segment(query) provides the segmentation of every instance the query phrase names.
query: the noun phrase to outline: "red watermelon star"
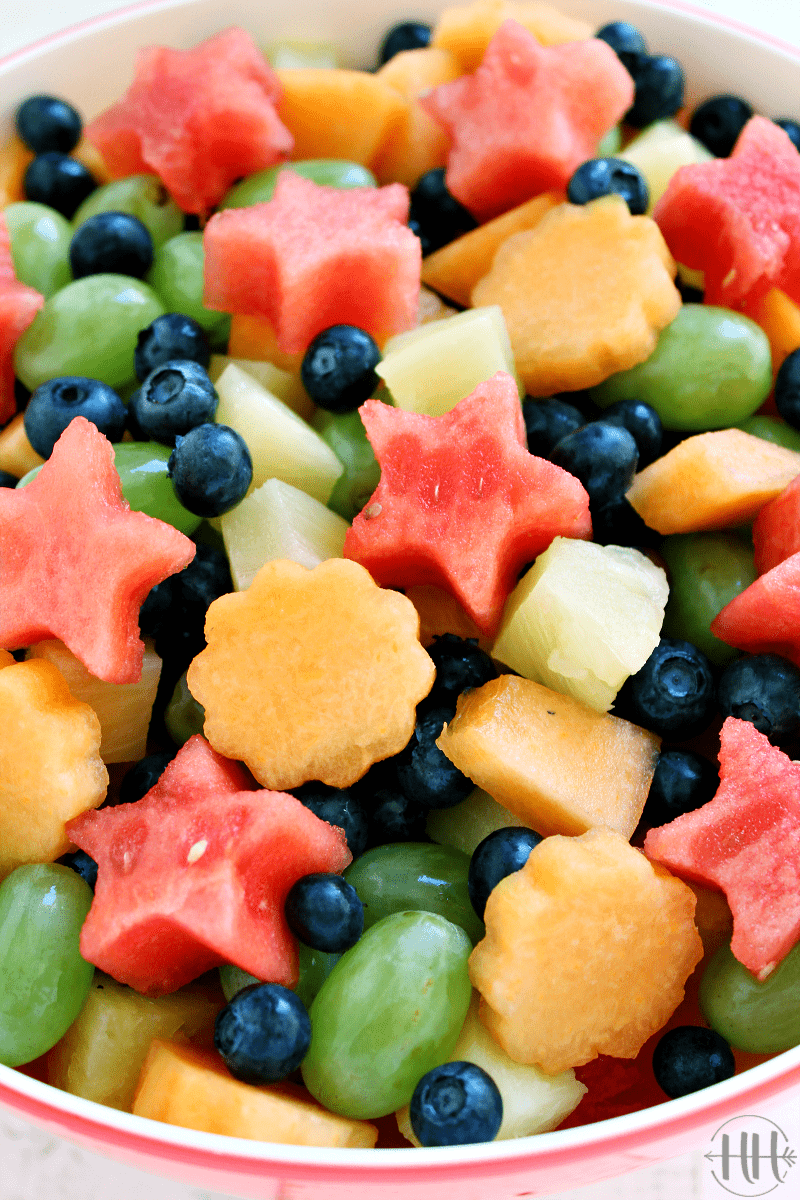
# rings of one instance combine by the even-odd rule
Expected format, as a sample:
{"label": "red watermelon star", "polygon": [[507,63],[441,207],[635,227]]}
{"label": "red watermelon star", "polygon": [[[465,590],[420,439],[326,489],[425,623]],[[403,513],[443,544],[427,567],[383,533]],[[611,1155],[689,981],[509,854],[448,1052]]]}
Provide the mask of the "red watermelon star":
{"label": "red watermelon star", "polygon": [[682,167],[673,176],[653,214],[672,253],[682,264],[705,273],[705,301],[710,304],[742,310],[775,286],[800,303],[800,155],[783,129],[764,117],[755,116],[745,126],[730,157]]}
{"label": "red watermelon star", "polygon": [[428,113],[443,126],[453,141],[447,162],[446,181],[449,190],[478,220],[486,221],[543,192],[564,189],[578,166],[595,155],[599,139],[618,122],[633,102],[634,87],[632,78],[612,49],[598,38],[545,47],[517,21],[507,19],[493,37],[476,72],[435,88],[419,100]]}
{"label": "red watermelon star", "polygon": [[204,303],[209,308],[267,318],[274,327],[280,348],[288,354],[302,353],[317,334],[332,324],[352,324],[366,330],[380,343],[393,334],[409,330],[416,325],[421,271],[421,243],[407,225],[410,193],[398,182],[381,188],[342,189],[318,185],[289,170],[281,172],[270,202],[219,212],[210,219],[204,234]]}
{"label": "red watermelon star", "polygon": [[149,996],[169,993],[217,965],[230,962],[263,980],[290,986],[297,980],[297,949],[284,917],[285,896],[295,881],[310,872],[341,872],[351,860],[343,831],[319,819],[296,798],[285,793],[256,789],[242,768],[217,754],[199,734],[187,741],[150,792],[139,802],[100,809],[68,822],[68,836],[99,863],[94,902],[81,930],[81,955],[118,980]]}
{"label": "red watermelon star", "polygon": [[95,676],[108,682],[129,683],[140,679],[144,647],[138,635],[138,612],[150,588],[192,562],[196,545],[172,526],[131,509],[123,498],[112,446],[90,421],[77,416],[58,440],[51,455],[35,479],[21,489],[0,488],[0,646],[9,649],[23,648],[45,638],[60,638]]}
{"label": "red watermelon star", "polygon": [[760,980],[765,979],[800,938],[800,764],[789,759],[750,723],[729,716],[722,727],[719,758],[721,782],[715,798],[698,809],[648,832],[644,845],[645,853],[683,878],[724,890],[733,915],[732,953]]}
{"label": "red watermelon star", "polygon": [[10,245],[10,236],[4,215],[0,212],[0,426],[10,419],[16,411],[14,380],[13,354],[18,339],[31,323],[38,310],[44,305],[44,298],[39,292],[17,280]]}
{"label": "red watermelon star", "polygon": [[358,409],[381,468],[381,481],[367,506],[355,519],[345,539],[344,556],[363,564],[381,586],[437,585],[454,595],[486,636],[496,633],[504,604],[522,567],[549,546],[555,536],[589,539],[592,532],[588,496],[580,482],[565,470],[528,452],[524,423],[516,383],[508,373],[499,372],[444,415],[433,417],[395,409],[372,399]]}

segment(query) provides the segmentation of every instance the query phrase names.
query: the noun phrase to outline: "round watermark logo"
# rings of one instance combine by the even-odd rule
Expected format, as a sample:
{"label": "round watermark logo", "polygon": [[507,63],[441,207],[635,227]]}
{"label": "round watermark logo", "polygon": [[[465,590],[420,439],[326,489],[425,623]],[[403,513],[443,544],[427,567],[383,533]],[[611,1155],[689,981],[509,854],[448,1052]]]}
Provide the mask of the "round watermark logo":
{"label": "round watermark logo", "polygon": [[711,1139],[711,1149],[703,1156],[712,1163],[712,1177],[719,1186],[732,1195],[742,1197],[764,1197],[779,1188],[786,1180],[788,1174],[795,1161],[795,1152],[789,1145],[787,1136],[777,1124],[768,1118],[755,1115],[742,1115],[728,1120],[719,1127]]}

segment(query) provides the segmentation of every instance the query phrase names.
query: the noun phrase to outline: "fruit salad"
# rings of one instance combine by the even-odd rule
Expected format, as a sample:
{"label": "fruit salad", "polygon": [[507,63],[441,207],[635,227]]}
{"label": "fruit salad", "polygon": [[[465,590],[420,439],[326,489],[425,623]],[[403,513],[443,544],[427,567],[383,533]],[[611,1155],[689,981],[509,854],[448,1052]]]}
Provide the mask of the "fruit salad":
{"label": "fruit salad", "polygon": [[800,125],[725,94],[685,108],[683,67],[625,21],[595,29],[542,3],[478,0],[387,31],[375,69],[342,70],[334,46],[275,44],[266,56],[244,29],[229,28],[189,49],[145,48],[127,90],[87,123],[64,96],[21,96],[14,137],[0,152],[0,996],[0,1061],[89,1100],[171,1124],[265,1141],[335,1147],[462,1145],[601,1121],[698,1091],[800,1043],[800,639]]}

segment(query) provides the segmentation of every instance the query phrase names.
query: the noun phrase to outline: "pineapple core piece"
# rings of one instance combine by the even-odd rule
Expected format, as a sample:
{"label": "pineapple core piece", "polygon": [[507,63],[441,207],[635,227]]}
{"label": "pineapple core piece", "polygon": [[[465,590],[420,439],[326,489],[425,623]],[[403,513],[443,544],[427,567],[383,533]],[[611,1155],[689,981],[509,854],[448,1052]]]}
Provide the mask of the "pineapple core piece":
{"label": "pineapple core piece", "polygon": [[515,587],[505,607],[501,626],[491,655],[524,676],[577,699],[600,712],[607,712],[628,676],[640,670],[658,644],[668,593],[666,573],[637,550],[557,536]]}
{"label": "pineapple core piece", "polygon": [[543,836],[559,833],[575,835],[597,826],[610,826],[628,839],[638,825],[658,758],[660,739],[652,733],[617,717],[598,713],[575,700],[521,677],[505,675],[460,696],[455,716],[445,728],[436,743],[449,759],[494,799]]}

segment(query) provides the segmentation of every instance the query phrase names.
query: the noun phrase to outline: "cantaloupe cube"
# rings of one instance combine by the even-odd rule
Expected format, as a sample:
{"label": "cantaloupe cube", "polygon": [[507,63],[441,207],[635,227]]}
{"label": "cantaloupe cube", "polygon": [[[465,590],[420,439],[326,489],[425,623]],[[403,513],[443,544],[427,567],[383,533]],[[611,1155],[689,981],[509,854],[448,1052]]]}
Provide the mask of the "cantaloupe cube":
{"label": "cantaloupe cube", "polygon": [[135,762],[145,756],[148,731],[161,672],[162,662],[150,639],[146,639],[140,680],[130,684],[114,684],[99,679],[90,673],[79,659],[59,639],[49,639],[33,645],[27,652],[27,659],[41,659],[53,663],[64,677],[73,696],[89,705],[97,715],[101,729],[100,757],[107,763]]}
{"label": "cantaloupe cube", "polygon": [[553,833],[580,834],[593,827],[607,825],[629,839],[639,822],[658,758],[660,739],[650,732],[608,714],[600,714],[575,700],[521,677],[505,675],[459,697],[457,712],[436,743],[452,762],[475,783],[544,837]]}
{"label": "cantaloupe cube", "polygon": [[255,379],[263,387],[281,400],[306,421],[310,420],[315,411],[315,406],[306,392],[299,374],[284,370],[269,361],[241,358],[234,358],[227,355],[217,354],[211,356],[208,373],[212,383],[216,383],[226,367],[232,362],[241,370]]}
{"label": "cantaloupe cube", "polygon": [[663,1026],[683,998],[685,981],[703,954],[702,943],[694,924],[695,896],[687,885],[656,865],[611,829],[594,829],[578,838],[550,837],[533,849],[524,868],[502,880],[489,896],[485,914],[487,934],[470,956],[470,977],[482,995],[481,1019],[513,1060],[537,1065],[552,1075],[591,1060],[601,1053],[633,1059],[649,1037]]}
{"label": "cantaloupe cube", "polygon": [[0,432],[0,469],[21,478],[31,470],[43,464],[45,460],[34,451],[27,437],[24,427],[24,413],[18,413]]}
{"label": "cantaloupe cube", "polygon": [[167,996],[146,997],[97,971],[87,1000],[79,1016],[61,1040],[47,1056],[48,1083],[71,1093],[123,1111],[130,1111],[137,1083],[153,1038],[199,1037],[210,1046],[213,1038],[214,1019],[224,1003],[224,997],[201,985],[191,985]]}
{"label": "cantaloupe cube", "polygon": [[771,348],[773,373],[777,373],[785,358],[796,349],[800,348],[800,307],[779,289],[773,288],[755,304],[748,314],[766,332]]}
{"label": "cantaloupe cube", "polygon": [[555,7],[532,0],[473,0],[473,3],[446,8],[442,13],[433,31],[432,44],[450,51],[458,60],[464,73],[474,72],[482,59],[489,42],[505,19],[513,19],[527,28],[542,45],[553,45],[591,38],[596,31],[592,25],[565,15]]}
{"label": "cantaloupe cube", "polygon": [[450,633],[462,638],[473,638],[480,639],[480,632],[472,619],[451,594],[436,586],[424,585],[411,585],[404,589],[407,598],[411,600],[420,616],[420,641],[423,646],[431,645],[435,636]]}
{"label": "cantaloupe cube", "polygon": [[367,1122],[334,1115],[315,1102],[303,1088],[287,1083],[265,1086],[254,1086],[233,1079],[215,1053],[155,1039],[143,1068],[133,1107],[135,1114],[186,1128],[258,1140],[297,1145],[336,1147],[373,1147],[377,1139],[377,1129]]}
{"label": "cantaloupe cube", "polygon": [[658,644],[668,593],[665,571],[635,549],[557,537],[519,582],[507,601],[492,656],[522,675],[575,698],[600,712],[608,712],[625,679],[640,670]]}
{"label": "cantaloupe cube", "polygon": [[773,499],[800,473],[800,454],[736,429],[732,428],[697,435],[685,439],[666,454],[637,474],[627,494],[629,502],[649,527],[663,534],[685,533],[726,528],[752,521],[764,504]]}
{"label": "cantaloupe cube", "polygon": [[[553,1130],[573,1111],[587,1090],[586,1086],[577,1080],[573,1070],[569,1069],[556,1075],[547,1074],[535,1066],[514,1062],[491,1036],[479,1018],[479,993],[474,991],[469,1010],[457,1043],[448,1060],[452,1062],[465,1061],[476,1064],[489,1074],[500,1091],[503,1107],[502,1123],[494,1140],[506,1140]],[[420,1145],[411,1128],[408,1105],[396,1113],[399,1131],[414,1145]]]}
{"label": "cantaloupe cube", "polygon": [[514,826],[524,826],[525,822],[495,800],[481,788],[475,788],[466,799],[457,805],[446,809],[431,809],[428,814],[426,828],[428,835],[434,842],[452,846],[471,856],[481,841],[498,829]]}
{"label": "cantaloupe cube", "polygon": [[446,164],[450,140],[444,130],[416,101],[421,93],[440,84],[452,82],[461,74],[460,64],[447,50],[429,46],[397,53],[376,72],[375,78],[396,89],[406,102],[405,114],[373,163],[373,169],[381,185],[396,181],[413,188],[424,173]]}
{"label": "cantaloupe cube", "polygon": [[277,337],[273,326],[265,317],[242,314],[232,315],[228,346],[228,355],[235,360],[243,359],[268,362],[291,374],[299,373],[303,357],[302,353],[290,354],[281,350],[277,342]]}
{"label": "cantaloupe cube", "polygon": [[371,72],[307,67],[277,70],[282,92],[277,114],[296,140],[291,156],[295,161],[319,158],[338,158],[371,166],[406,116],[407,103],[397,90]]}

